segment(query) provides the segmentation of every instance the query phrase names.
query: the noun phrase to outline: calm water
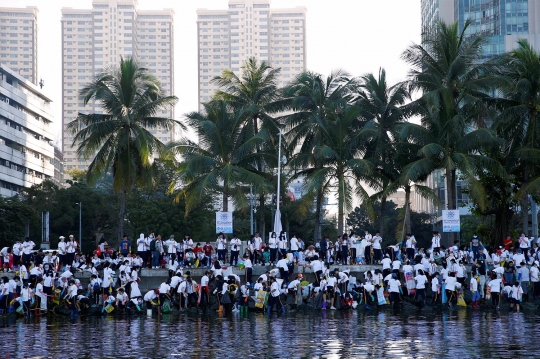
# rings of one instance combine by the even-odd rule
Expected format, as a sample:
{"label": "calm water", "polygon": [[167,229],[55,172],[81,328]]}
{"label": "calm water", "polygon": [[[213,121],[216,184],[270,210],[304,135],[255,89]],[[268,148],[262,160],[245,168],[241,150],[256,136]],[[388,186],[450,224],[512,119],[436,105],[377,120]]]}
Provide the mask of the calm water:
{"label": "calm water", "polygon": [[261,314],[250,314],[249,319],[233,315],[220,318],[216,316],[201,317],[191,314],[169,314],[160,319],[143,317],[127,319],[84,317],[72,321],[65,317],[33,318],[29,321],[0,319],[0,358],[231,358],[464,358],[509,358],[537,356],[537,346],[532,339],[540,334],[539,317],[530,314],[477,312],[462,309],[422,316],[385,312],[364,315],[362,312],[294,313],[267,318]]}

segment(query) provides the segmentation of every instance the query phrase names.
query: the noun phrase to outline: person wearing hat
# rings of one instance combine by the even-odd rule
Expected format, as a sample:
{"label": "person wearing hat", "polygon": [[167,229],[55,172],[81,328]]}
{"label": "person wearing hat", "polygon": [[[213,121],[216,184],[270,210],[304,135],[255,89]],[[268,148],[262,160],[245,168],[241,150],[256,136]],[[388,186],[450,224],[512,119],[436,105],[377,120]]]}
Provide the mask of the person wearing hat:
{"label": "person wearing hat", "polygon": [[433,236],[431,242],[431,246],[434,252],[439,252],[441,248],[441,239],[440,235],[438,231],[433,231]]}

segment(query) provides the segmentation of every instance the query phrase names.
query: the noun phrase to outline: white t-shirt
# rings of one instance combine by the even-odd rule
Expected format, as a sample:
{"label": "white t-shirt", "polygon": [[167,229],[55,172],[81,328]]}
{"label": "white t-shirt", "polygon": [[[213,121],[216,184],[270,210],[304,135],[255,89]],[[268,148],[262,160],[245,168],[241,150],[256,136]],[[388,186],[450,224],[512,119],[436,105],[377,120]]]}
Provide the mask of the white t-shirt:
{"label": "white t-shirt", "polygon": [[392,269],[395,270],[399,270],[401,266],[401,261],[397,260],[394,260],[392,263]]}
{"label": "white t-shirt", "polygon": [[389,287],[389,292],[399,293],[400,291],[399,289],[401,285],[401,283],[399,280],[392,278],[388,281]]}
{"label": "white t-shirt", "polygon": [[528,238],[526,237],[520,237],[519,240],[520,244],[520,248],[528,248],[530,246],[530,242]]}
{"label": "white t-shirt", "polygon": [[438,293],[438,290],[439,282],[438,278],[434,277],[431,282],[432,288],[433,293]]}
{"label": "white t-shirt", "polygon": [[425,285],[427,282],[427,277],[424,275],[418,275],[415,277],[416,285],[416,289],[425,289]]}
{"label": "white t-shirt", "polygon": [[299,247],[299,245],[298,241],[296,237],[292,237],[290,243],[290,247],[292,251],[298,251]]}
{"label": "white t-shirt", "polygon": [[380,236],[374,236],[373,239],[373,249],[381,249],[381,245],[382,239]]}
{"label": "white t-shirt", "polygon": [[456,282],[457,282],[455,277],[447,277],[445,282],[446,284],[446,290],[454,291],[456,287]]}
{"label": "white t-shirt", "polygon": [[385,257],[381,262],[381,263],[383,266],[383,270],[388,269],[390,269],[392,264],[391,260],[389,259],[391,258]]}
{"label": "white t-shirt", "polygon": [[227,243],[226,239],[222,238],[218,238],[216,242],[217,242],[217,248],[218,250],[222,250],[226,249],[226,243]]}
{"label": "white t-shirt", "polygon": [[491,289],[491,292],[500,293],[501,287],[501,283],[502,283],[501,279],[492,279],[488,284],[488,285]]}

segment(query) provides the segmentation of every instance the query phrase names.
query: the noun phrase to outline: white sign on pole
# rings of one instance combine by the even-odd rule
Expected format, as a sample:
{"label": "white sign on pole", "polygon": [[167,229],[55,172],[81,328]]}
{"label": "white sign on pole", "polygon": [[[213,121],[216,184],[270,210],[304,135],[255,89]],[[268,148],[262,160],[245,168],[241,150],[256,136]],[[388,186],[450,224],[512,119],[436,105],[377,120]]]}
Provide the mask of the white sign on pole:
{"label": "white sign on pole", "polygon": [[216,212],[216,233],[218,233],[222,232],[225,234],[232,234],[233,232],[233,213],[231,212]]}
{"label": "white sign on pole", "polygon": [[442,218],[443,232],[460,232],[460,217],[459,210],[443,210],[442,213]]}

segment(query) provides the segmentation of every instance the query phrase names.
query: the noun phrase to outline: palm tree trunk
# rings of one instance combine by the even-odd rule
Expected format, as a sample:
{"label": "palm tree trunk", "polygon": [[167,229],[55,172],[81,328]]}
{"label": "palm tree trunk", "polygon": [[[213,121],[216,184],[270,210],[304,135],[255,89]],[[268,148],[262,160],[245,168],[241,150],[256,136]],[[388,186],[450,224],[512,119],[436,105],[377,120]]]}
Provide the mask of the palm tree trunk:
{"label": "palm tree trunk", "polygon": [[223,212],[227,212],[228,210],[228,192],[226,188],[224,188],[222,196],[223,208]]}
{"label": "palm tree trunk", "polygon": [[344,227],[344,200],[345,196],[344,189],[344,177],[341,173],[338,177],[338,183],[339,187],[338,192],[338,234],[340,237],[343,233]]}
{"label": "palm tree trunk", "polygon": [[406,184],[405,189],[405,207],[404,224],[404,228],[402,236],[402,240],[403,238],[404,240],[406,233],[411,233],[411,215],[410,202],[411,186]]}
{"label": "palm tree trunk", "polygon": [[121,193],[120,198],[119,222],[118,225],[118,240],[121,241],[124,234],[124,220],[125,216],[126,200],[126,189],[124,188]]}
{"label": "palm tree trunk", "polygon": [[386,207],[387,197],[385,196],[384,195],[381,199],[381,206],[379,220],[379,233],[382,238],[384,238],[384,229],[385,221]]}
{"label": "palm tree trunk", "polygon": [[315,241],[319,241],[322,239],[321,226],[322,197],[323,195],[322,190],[318,190],[320,191],[317,191],[316,201],[315,220],[315,226],[314,239]]}
{"label": "palm tree trunk", "polygon": [[259,200],[260,205],[259,206],[259,220],[258,229],[264,241],[265,240],[266,241],[265,219],[265,197],[264,193],[261,193]]}
{"label": "palm tree trunk", "polygon": [[[447,188],[447,210],[453,210],[457,209],[456,204],[456,195],[455,191],[456,187],[456,170],[447,168],[446,173],[447,182],[446,180]],[[448,233],[448,242],[446,243],[447,247],[452,245],[457,238],[457,233]]]}
{"label": "palm tree trunk", "polygon": [[[523,233],[528,234],[529,231],[528,228],[529,217],[528,212],[529,201],[527,192],[522,196],[521,203],[521,209],[522,229]],[[527,185],[529,177],[529,171],[526,167],[526,169],[524,169],[524,174],[523,188]]]}

